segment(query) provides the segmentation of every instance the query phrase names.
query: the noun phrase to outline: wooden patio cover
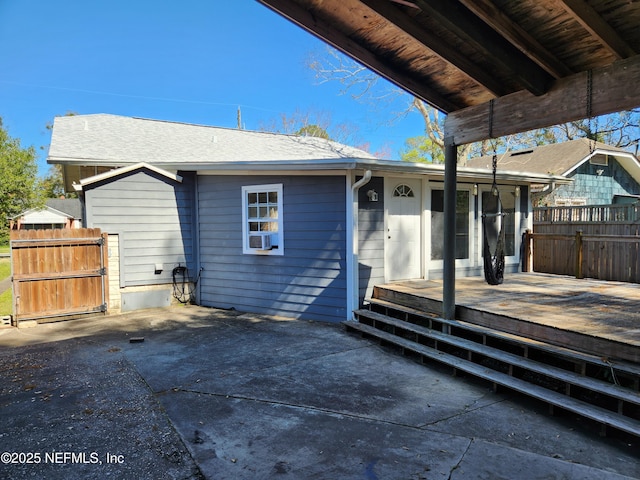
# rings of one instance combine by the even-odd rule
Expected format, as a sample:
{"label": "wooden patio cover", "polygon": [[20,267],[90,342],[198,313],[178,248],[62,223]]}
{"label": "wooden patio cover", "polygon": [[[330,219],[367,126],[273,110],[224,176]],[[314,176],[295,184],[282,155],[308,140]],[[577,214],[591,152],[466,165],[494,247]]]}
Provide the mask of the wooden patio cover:
{"label": "wooden patio cover", "polygon": [[[258,0],[412,94],[447,114],[445,125],[445,238],[455,238],[456,145],[464,144],[638,107],[640,100],[640,2],[631,0]],[[444,317],[453,318],[455,271],[454,249],[450,244],[445,253]]]}

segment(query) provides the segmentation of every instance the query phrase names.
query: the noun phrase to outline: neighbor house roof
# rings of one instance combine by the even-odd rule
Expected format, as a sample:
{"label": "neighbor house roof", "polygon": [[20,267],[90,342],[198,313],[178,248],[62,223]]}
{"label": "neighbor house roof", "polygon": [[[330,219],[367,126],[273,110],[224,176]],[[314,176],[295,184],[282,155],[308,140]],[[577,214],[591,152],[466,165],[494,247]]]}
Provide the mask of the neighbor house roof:
{"label": "neighbor house roof", "polygon": [[358,149],[320,138],[278,134],[138,118],[104,114],[55,117],[48,159],[48,163],[124,166],[144,161],[163,168],[189,170],[220,162],[306,160],[358,158],[374,158],[371,154]]}
{"label": "neighbor house roof", "polygon": [[54,199],[49,199],[44,203],[49,207],[65,214],[71,218],[78,219],[82,219],[82,207],[81,202],[78,198],[69,199],[58,198]]}
{"label": "neighbor house roof", "polygon": [[[498,154],[497,168],[513,171],[534,172],[555,175],[568,176],[584,163],[592,158],[599,156],[613,156],[640,184],[640,164],[633,154],[621,148],[612,146],[599,142],[595,142],[582,138],[566,142],[541,146],[534,148]],[[470,159],[466,166],[480,168],[492,168],[492,155]]]}

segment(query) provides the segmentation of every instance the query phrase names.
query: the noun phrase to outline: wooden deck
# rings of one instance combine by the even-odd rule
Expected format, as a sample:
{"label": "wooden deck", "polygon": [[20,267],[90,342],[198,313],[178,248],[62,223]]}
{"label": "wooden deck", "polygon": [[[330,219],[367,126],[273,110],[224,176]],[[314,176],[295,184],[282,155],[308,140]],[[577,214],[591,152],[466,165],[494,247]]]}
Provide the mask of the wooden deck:
{"label": "wooden deck", "polygon": [[[502,285],[494,286],[488,285],[481,276],[456,279],[456,318],[488,327],[501,329],[508,332],[606,357],[640,363],[640,284],[602,281],[535,273],[519,273],[507,275]],[[396,282],[376,288],[388,290],[388,295],[405,296],[404,303],[409,298],[414,307],[437,313],[441,312],[442,282],[437,280]]]}

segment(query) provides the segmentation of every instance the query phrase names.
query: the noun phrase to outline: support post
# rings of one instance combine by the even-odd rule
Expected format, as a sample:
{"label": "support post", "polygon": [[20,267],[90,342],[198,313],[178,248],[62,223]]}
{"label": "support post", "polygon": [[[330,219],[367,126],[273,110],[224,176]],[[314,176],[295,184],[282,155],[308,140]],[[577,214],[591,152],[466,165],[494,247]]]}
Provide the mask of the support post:
{"label": "support post", "polygon": [[453,142],[453,137],[446,137],[444,150],[445,158],[444,191],[444,226],[443,273],[443,310],[442,314],[444,319],[455,319],[455,262],[456,216],[456,203],[457,196],[456,192],[457,160],[457,150],[456,146]]}
{"label": "support post", "polygon": [[523,244],[522,267],[522,272],[527,272],[527,273],[532,271],[532,247],[533,235],[531,229],[527,229],[523,234]]}
{"label": "support post", "polygon": [[577,279],[582,279],[583,277],[582,267],[583,255],[583,245],[582,230],[577,230],[575,238],[575,274]]}

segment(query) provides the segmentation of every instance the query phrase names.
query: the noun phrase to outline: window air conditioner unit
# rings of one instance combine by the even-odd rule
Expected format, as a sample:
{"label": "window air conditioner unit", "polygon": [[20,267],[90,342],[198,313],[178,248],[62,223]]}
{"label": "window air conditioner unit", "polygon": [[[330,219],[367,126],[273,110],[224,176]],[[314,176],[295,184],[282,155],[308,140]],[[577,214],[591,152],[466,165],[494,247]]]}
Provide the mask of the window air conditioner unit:
{"label": "window air conditioner unit", "polygon": [[269,250],[272,248],[271,239],[271,233],[254,233],[249,235],[249,248],[259,250]]}

